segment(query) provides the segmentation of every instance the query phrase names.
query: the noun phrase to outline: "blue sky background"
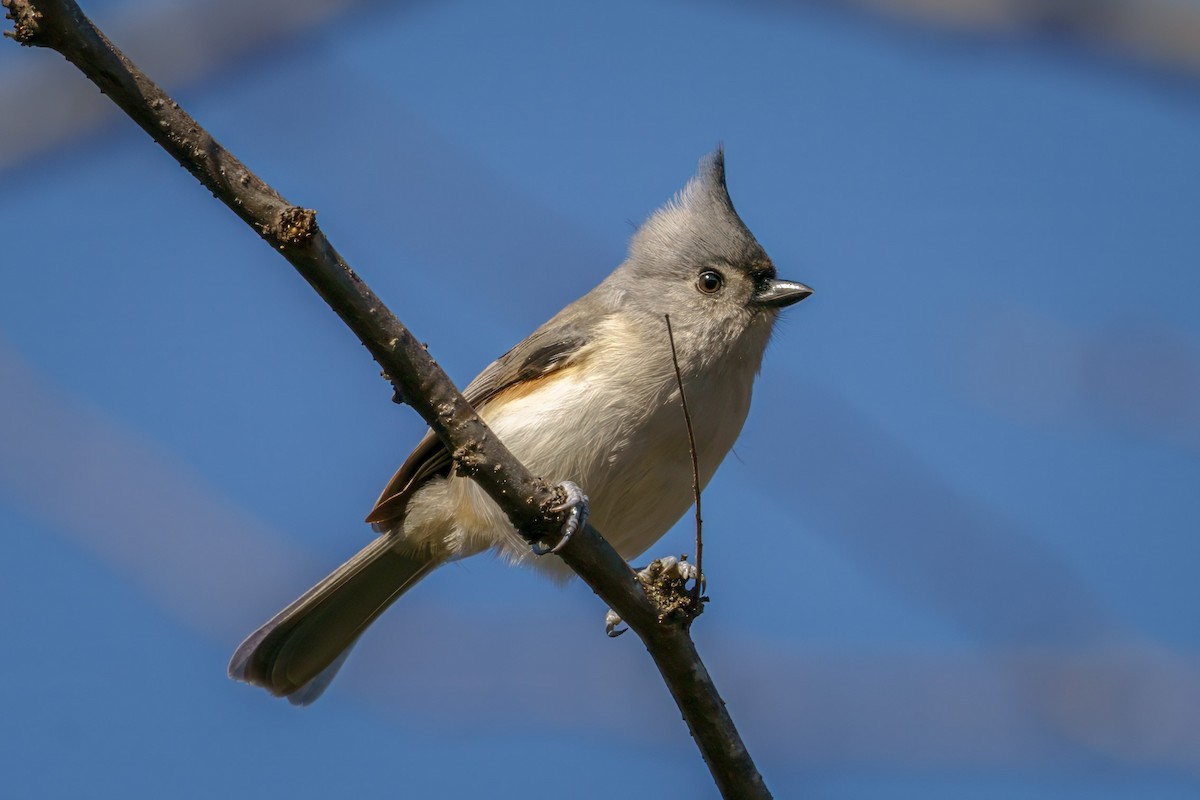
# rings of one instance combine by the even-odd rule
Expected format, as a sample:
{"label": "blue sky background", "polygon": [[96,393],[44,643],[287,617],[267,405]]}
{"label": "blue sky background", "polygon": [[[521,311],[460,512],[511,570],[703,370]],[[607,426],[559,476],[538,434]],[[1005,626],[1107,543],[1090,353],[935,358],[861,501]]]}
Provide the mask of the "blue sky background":
{"label": "blue sky background", "polygon": [[[314,208],[338,248],[460,384],[618,264],[634,226],[682,186],[703,154],[724,141],[732,198],[784,276],[813,285],[815,297],[790,310],[768,354],[744,436],[705,494],[705,560],[712,600],[694,635],[777,798],[1186,798],[1200,790],[1200,321],[1199,112],[1195,79],[1047,37],[954,36],[814,4],[450,2],[369,5],[170,91],[225,145],[294,202]],[[706,770],[637,640],[602,637],[603,606],[578,582],[564,589],[482,558],[444,569],[385,615],[320,703],[301,710],[225,678],[226,659],[240,639],[367,540],[361,517],[424,427],[412,410],[395,407],[369,356],[291,269],[126,120],[118,120],[0,170],[4,287],[0,292],[0,661],[0,767],[13,797],[243,796],[574,797],[716,796]],[[54,53],[0,47],[0,74],[69,70]],[[66,103],[52,96],[7,111],[33,125]],[[652,553],[692,552],[692,525],[685,519]],[[147,4],[88,3],[103,28]]]}

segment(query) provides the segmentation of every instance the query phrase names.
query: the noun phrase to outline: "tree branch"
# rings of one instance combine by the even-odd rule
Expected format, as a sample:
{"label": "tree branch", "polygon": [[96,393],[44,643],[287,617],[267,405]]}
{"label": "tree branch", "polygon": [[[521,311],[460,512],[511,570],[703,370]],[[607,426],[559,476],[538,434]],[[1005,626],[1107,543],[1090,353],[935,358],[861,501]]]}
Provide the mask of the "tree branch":
{"label": "tree branch", "polygon": [[[185,168],[295,267],[368,349],[394,387],[394,399],[413,405],[453,455],[457,470],[477,481],[530,542],[558,535],[563,519],[547,509],[561,501],[558,491],[529,473],[491,432],[417,340],[343,260],[317,225],[315,212],[289,203],[214,139],[106,39],[71,0],[1,0],[16,27],[5,35],[24,45],[50,48],[62,54]],[[569,541],[559,555],[639,635],[660,670],[724,798],[766,798],[770,796],[688,634],[686,623],[660,620],[660,609],[648,598],[628,566],[594,528],[588,526]]]}

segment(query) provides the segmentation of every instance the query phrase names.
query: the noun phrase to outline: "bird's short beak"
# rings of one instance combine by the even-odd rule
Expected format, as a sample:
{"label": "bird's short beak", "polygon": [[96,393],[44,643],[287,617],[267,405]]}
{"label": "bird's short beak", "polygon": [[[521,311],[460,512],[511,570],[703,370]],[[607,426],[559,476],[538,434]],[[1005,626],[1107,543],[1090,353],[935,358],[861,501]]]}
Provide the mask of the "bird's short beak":
{"label": "bird's short beak", "polygon": [[787,280],[773,279],[756,292],[753,299],[754,303],[762,307],[773,308],[782,308],[797,303],[812,294],[813,290],[804,284]]}

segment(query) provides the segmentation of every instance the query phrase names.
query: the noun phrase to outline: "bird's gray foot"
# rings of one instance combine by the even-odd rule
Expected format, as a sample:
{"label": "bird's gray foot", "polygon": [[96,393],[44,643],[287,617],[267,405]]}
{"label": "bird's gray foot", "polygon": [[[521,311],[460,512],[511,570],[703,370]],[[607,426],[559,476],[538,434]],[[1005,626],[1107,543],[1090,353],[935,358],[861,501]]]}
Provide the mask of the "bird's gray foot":
{"label": "bird's gray foot", "polygon": [[[703,579],[695,565],[687,561],[685,556],[679,558],[669,556],[652,562],[646,567],[635,571],[635,577],[642,586],[648,597],[660,607],[659,622],[664,621],[673,616],[681,615],[690,619],[702,613],[702,604],[708,598],[697,598],[698,592],[695,585],[689,589],[686,584],[695,581],[703,583]],[[614,638],[625,632],[628,628],[618,628],[622,621],[620,616],[610,608],[605,615],[605,630],[607,635]]]}
{"label": "bird's gray foot", "polygon": [[559,540],[553,547],[547,548],[537,543],[532,543],[532,551],[537,556],[560,552],[574,534],[586,525],[589,510],[588,505],[588,499],[578,485],[570,481],[563,481],[559,487],[564,493],[566,497],[563,503],[550,509],[554,513],[567,513],[567,517],[562,527]]}
{"label": "bird's gray foot", "polygon": [[637,573],[639,581],[645,584],[649,582],[674,582],[679,584],[680,589],[684,583],[699,578],[699,572],[696,566],[687,560],[686,556],[679,558],[669,556],[655,561]]}

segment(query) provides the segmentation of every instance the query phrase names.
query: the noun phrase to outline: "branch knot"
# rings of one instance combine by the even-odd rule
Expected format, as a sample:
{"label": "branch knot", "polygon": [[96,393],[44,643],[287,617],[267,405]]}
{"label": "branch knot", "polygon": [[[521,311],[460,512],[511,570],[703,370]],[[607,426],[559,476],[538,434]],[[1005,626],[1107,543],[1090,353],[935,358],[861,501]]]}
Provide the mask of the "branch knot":
{"label": "branch knot", "polygon": [[451,452],[456,474],[463,477],[472,477],[479,474],[482,465],[486,462],[486,458],[481,451],[481,442],[476,440],[469,440]]}
{"label": "branch knot", "polygon": [[[701,577],[695,566],[687,562],[686,555],[678,559],[670,557],[655,560],[635,574],[646,595],[659,609],[658,623],[680,622],[686,627],[703,612],[703,605],[707,598],[700,596]],[[689,589],[687,584],[694,580],[697,589]]]}
{"label": "branch knot", "polygon": [[43,15],[24,0],[0,0],[0,4],[6,9],[6,17],[14,22],[14,29],[10,31],[5,31],[3,35],[25,46],[35,46],[39,43],[35,41],[41,31],[39,24]]}
{"label": "branch knot", "polygon": [[315,210],[303,208],[298,206],[289,206],[280,213],[278,228],[278,237],[286,244],[296,245],[305,243],[313,238],[318,229]]}

